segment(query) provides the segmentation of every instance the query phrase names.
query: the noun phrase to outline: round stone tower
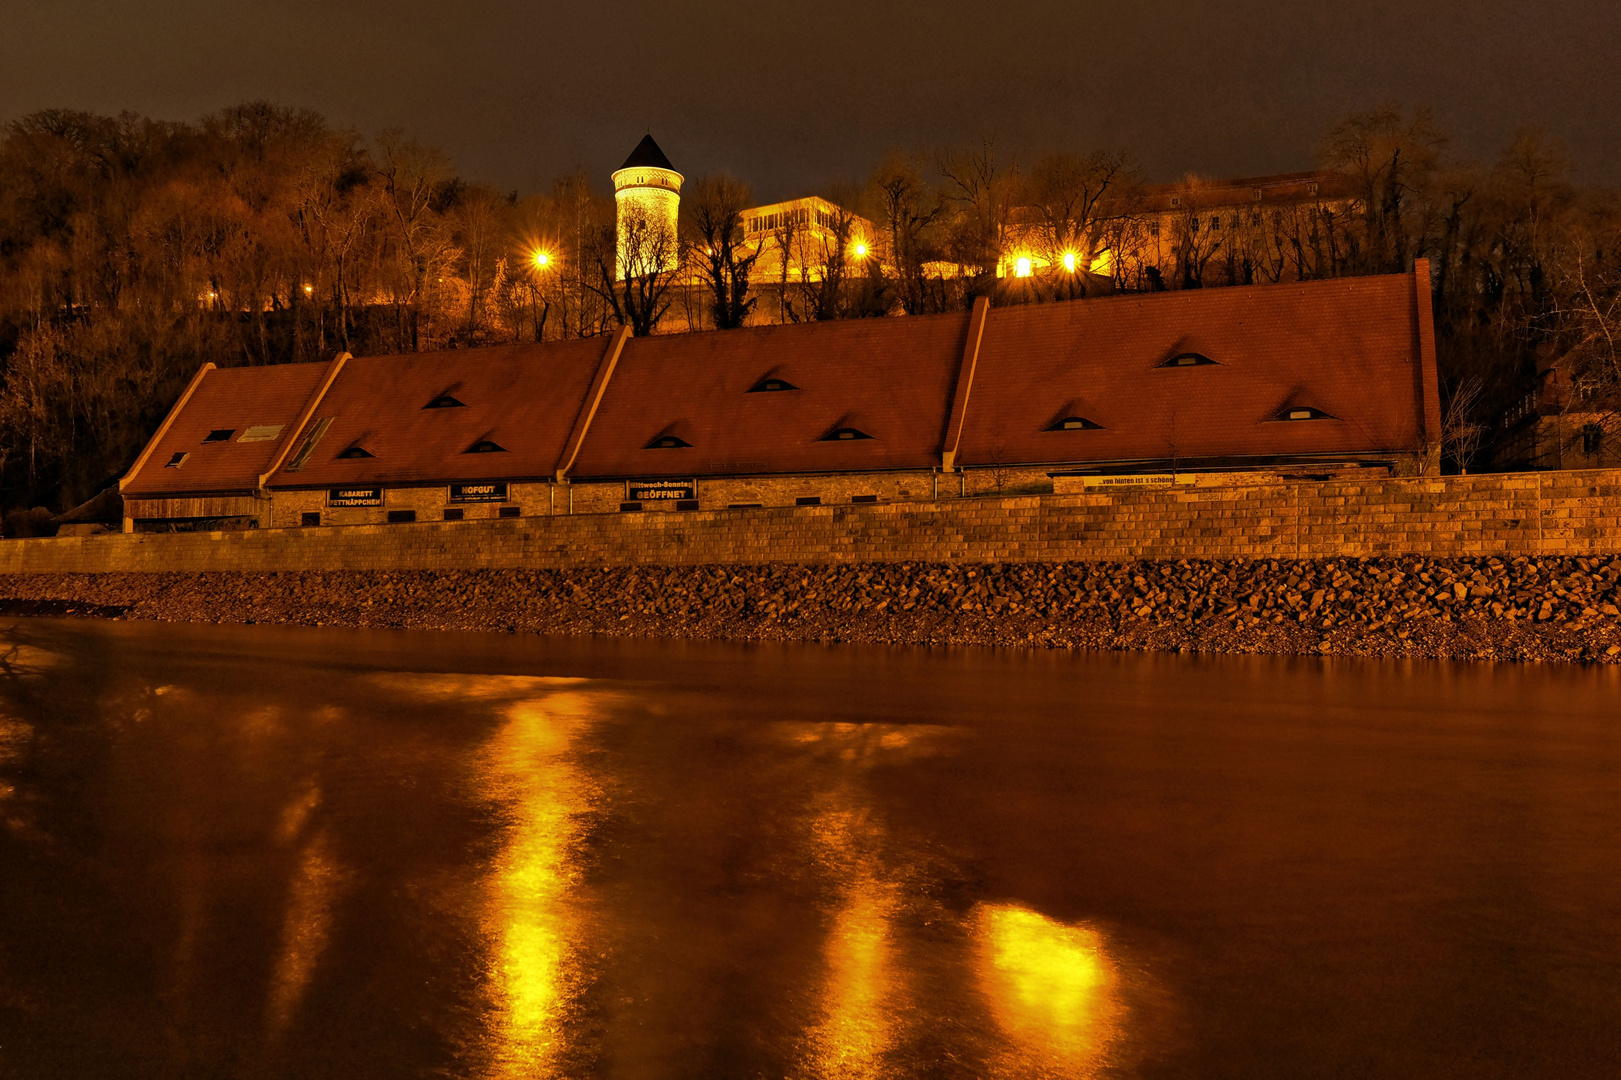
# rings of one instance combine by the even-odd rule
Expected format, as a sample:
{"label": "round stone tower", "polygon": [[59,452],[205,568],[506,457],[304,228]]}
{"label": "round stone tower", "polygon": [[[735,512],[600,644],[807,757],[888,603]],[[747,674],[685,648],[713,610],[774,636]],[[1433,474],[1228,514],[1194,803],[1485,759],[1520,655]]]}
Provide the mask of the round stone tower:
{"label": "round stone tower", "polygon": [[683,178],[673,167],[650,133],[643,138],[620,168],[612,174],[617,205],[618,247],[616,265],[617,275],[622,281],[627,275],[637,277],[674,270],[678,263],[677,225],[680,188]]}

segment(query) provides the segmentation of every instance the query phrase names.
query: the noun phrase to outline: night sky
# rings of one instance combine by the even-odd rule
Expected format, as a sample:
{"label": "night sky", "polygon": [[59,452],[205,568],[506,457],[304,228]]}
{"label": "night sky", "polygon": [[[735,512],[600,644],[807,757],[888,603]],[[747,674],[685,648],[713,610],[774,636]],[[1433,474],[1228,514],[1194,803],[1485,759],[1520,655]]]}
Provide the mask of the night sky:
{"label": "night sky", "polygon": [[278,4],[201,0],[0,0],[0,121],[54,106],[188,119],[222,106],[260,97],[319,110],[333,122],[369,133],[396,126],[448,151],[465,175],[529,193],[577,165],[603,180],[649,128],[688,177],[723,168],[753,183],[762,199],[795,195],[838,179],[863,177],[890,146],[933,147],[991,134],[1009,150],[1127,148],[1155,181],[1187,174],[1248,175],[1312,167],[1313,143],[1335,118],[1390,98],[1431,105],[1461,154],[1490,159],[1516,126],[1538,123],[1567,141],[1582,180],[1621,179],[1621,82],[1615,70],[1621,13],[1617,0],[1163,0],[1157,3],[1034,0],[898,2],[890,0],[739,4],[712,0],[559,4],[542,0],[282,0]]}

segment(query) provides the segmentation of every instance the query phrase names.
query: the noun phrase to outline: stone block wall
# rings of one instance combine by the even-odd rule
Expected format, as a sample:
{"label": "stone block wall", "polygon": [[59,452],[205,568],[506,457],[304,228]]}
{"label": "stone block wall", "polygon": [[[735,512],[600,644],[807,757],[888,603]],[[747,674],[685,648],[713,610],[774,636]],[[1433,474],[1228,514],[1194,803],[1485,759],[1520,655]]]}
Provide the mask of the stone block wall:
{"label": "stone block wall", "polygon": [[1577,555],[1621,553],[1621,470],[1446,477],[1278,481],[1160,489],[1101,489],[1068,494],[683,512],[557,514],[525,505],[526,517],[270,529],[235,532],[113,535],[0,541],[0,573],[143,571],[268,571],[318,569],[536,568],[591,565],[884,561],[1017,561],[1158,558],[1345,557],[1403,555]]}

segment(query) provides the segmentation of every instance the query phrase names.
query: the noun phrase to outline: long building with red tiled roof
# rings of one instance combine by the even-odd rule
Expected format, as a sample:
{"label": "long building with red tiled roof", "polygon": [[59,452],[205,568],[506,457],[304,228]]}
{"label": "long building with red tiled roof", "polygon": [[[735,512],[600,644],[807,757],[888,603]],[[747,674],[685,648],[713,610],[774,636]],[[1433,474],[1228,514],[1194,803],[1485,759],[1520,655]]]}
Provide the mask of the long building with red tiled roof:
{"label": "long building with red tiled roof", "polygon": [[1065,478],[1086,475],[1432,469],[1440,425],[1427,265],[1421,260],[1412,274],[1074,301],[926,316],[769,327],[634,339],[626,333],[565,342],[200,372],[121,485],[132,528],[270,527],[654,509],[686,510],[937,498],[1009,490],[1047,491]]}

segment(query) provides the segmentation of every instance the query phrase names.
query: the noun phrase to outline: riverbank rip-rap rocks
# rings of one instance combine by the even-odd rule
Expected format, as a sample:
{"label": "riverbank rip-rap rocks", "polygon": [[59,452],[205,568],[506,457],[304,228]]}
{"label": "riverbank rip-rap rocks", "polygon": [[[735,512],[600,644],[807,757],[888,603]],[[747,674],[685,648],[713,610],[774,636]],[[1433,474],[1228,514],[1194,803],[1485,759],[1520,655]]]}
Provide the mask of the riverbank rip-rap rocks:
{"label": "riverbank rip-rap rocks", "polygon": [[156,620],[896,644],[951,644],[1621,662],[1621,561],[1617,558],[1448,558],[943,564],[750,565],[475,571],[216,573],[131,573],[0,576],[0,614],[81,615]]}

